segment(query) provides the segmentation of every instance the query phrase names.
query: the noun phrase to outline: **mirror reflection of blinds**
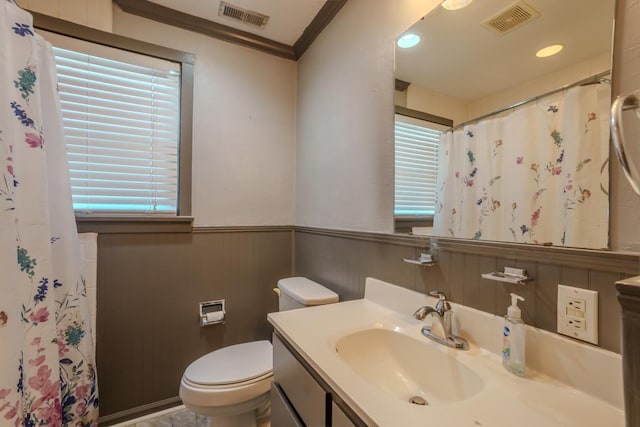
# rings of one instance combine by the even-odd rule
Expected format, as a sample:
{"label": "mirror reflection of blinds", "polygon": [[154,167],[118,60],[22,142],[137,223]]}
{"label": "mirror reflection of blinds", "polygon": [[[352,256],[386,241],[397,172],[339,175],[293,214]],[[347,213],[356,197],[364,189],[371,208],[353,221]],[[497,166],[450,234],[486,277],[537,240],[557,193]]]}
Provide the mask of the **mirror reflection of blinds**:
{"label": "mirror reflection of blinds", "polygon": [[56,62],[64,128],[67,145],[74,210],[82,212],[155,213],[177,213],[178,147],[179,133],[180,73],[174,69],[162,69],[122,62],[55,47]]}
{"label": "mirror reflection of blinds", "polygon": [[411,123],[406,123],[400,116],[396,116],[395,127],[395,200],[394,215],[398,217],[405,216],[426,216],[433,215],[436,201],[436,185],[438,162],[438,147],[441,134],[439,130],[429,128],[429,122],[423,122],[424,126],[415,124],[415,120]]}

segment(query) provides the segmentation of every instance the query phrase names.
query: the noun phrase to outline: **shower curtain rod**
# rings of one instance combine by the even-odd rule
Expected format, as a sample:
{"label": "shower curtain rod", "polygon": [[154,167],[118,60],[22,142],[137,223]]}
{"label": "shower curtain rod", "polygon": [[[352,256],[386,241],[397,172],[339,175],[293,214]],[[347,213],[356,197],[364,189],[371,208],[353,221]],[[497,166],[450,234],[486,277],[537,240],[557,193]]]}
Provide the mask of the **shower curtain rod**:
{"label": "shower curtain rod", "polygon": [[609,81],[602,78],[610,74],[610,70],[601,72],[584,79],[551,91],[545,93],[516,103],[484,115],[478,117],[464,122],[450,128],[448,131],[454,131],[467,125],[512,109],[538,100],[545,97],[568,89],[577,86],[585,86]]}

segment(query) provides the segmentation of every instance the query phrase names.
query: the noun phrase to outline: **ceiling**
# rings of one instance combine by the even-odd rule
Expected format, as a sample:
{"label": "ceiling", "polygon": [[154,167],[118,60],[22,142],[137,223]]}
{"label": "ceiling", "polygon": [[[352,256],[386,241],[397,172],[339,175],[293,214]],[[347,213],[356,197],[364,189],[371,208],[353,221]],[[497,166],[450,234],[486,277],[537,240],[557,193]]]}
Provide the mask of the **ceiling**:
{"label": "ceiling", "polygon": [[153,3],[230,27],[247,32],[288,45],[294,45],[322,7],[327,0],[225,0],[232,5],[269,16],[269,20],[265,28],[259,28],[240,22],[228,17],[217,15],[221,0],[151,0]]}
{"label": "ceiling", "polygon": [[[540,12],[540,16],[505,34],[497,35],[480,24],[513,4],[517,0],[475,0],[466,8],[456,11],[449,11],[439,6],[409,30],[421,35],[422,41],[418,46],[408,49],[396,48],[395,77],[401,80],[468,101],[516,86],[540,76],[611,51],[612,43],[614,0],[526,0],[527,4]],[[564,44],[565,48],[560,54],[548,58],[540,59],[535,57],[535,52],[545,46],[557,43]]]}

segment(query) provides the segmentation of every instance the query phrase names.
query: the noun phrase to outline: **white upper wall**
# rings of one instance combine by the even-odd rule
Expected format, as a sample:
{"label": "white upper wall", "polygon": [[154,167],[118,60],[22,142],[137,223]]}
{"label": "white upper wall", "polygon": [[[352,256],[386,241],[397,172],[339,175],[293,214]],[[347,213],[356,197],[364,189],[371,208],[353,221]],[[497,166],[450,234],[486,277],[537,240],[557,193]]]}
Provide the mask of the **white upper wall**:
{"label": "white upper wall", "polygon": [[291,61],[124,13],[109,0],[19,0],[20,6],[54,17],[151,43],[192,53],[196,56],[194,78],[192,188],[192,212],[196,226],[292,225],[294,218],[294,185],[296,90],[296,63]]}
{"label": "white upper wall", "polygon": [[407,108],[413,109],[453,120],[454,125],[465,121],[469,119],[468,108],[467,102],[451,96],[445,95],[429,89],[419,86],[415,84],[411,84],[407,90],[407,100],[406,104]]}
{"label": "white upper wall", "polygon": [[599,73],[611,70],[611,53],[605,53],[575,64],[571,66],[539,77],[488,96],[468,101],[446,95],[413,83],[407,88],[405,107],[451,119],[455,125],[496,111],[509,105],[534,97],[587,78]]}
{"label": "white upper wall", "polygon": [[539,77],[518,85],[482,98],[476,99],[468,104],[468,113],[470,119],[491,113],[506,106],[511,105],[517,102],[535,97],[548,92],[590,77],[599,73],[611,70],[611,53],[607,52],[574,64],[571,66]]}
{"label": "white upper wall", "polygon": [[[636,0],[618,0],[616,8],[616,30],[613,57],[613,97],[630,93],[640,89],[640,25],[640,2]],[[630,185],[623,175],[622,169],[611,148],[610,215],[610,237],[613,250],[640,252],[640,197],[634,193]],[[637,167],[640,167],[640,122],[633,120],[631,116],[624,117],[628,154]]]}
{"label": "white upper wall", "polygon": [[[298,63],[298,105],[296,110],[296,63],[122,13],[117,7],[111,9],[111,0],[18,0],[19,5],[49,15],[108,31],[183,50],[196,54],[193,160],[193,210],[196,225],[202,226],[291,224],[294,220],[294,164],[297,176],[295,189],[296,205],[295,224],[312,226],[387,232],[393,231],[393,47],[396,36],[436,6],[439,0],[350,0]],[[619,0],[617,8],[618,21],[614,54],[614,96],[638,89],[640,80],[636,65],[640,62],[638,27],[633,25],[640,13],[640,4],[635,0]],[[617,161],[612,160],[611,203],[611,249],[640,252],[640,198],[635,195],[622,175]],[[638,138],[640,130],[628,128],[629,139]],[[297,137],[298,155],[295,159]]]}
{"label": "white upper wall", "polygon": [[393,232],[393,86],[394,39],[404,30],[438,4],[439,0],[410,0],[396,1],[349,0],[337,15],[298,62],[298,90],[295,213],[295,225],[383,232]]}
{"label": "white upper wall", "polygon": [[[393,41],[401,32],[423,16],[439,2],[434,0],[402,0],[392,1],[350,0],[298,62],[298,106],[296,174],[296,225],[384,232],[393,232]],[[638,224],[640,201],[621,175],[617,161],[612,160],[611,205],[611,249],[623,251],[640,251],[640,228]],[[637,67],[631,67],[639,62],[637,26],[631,24],[640,13],[640,6],[636,0],[623,0],[618,3],[618,21],[625,25],[619,26],[614,54],[614,96],[621,88],[628,91],[638,89]],[[631,139],[639,133],[630,131]]]}
{"label": "white upper wall", "polygon": [[22,7],[33,11],[104,31],[111,32],[112,28],[112,0],[17,0],[17,4]]}
{"label": "white upper wall", "polygon": [[195,54],[193,125],[193,161],[192,210],[195,226],[291,225],[293,221],[293,190],[295,151],[296,63],[246,48],[127,14],[115,6],[113,28],[114,33]]}

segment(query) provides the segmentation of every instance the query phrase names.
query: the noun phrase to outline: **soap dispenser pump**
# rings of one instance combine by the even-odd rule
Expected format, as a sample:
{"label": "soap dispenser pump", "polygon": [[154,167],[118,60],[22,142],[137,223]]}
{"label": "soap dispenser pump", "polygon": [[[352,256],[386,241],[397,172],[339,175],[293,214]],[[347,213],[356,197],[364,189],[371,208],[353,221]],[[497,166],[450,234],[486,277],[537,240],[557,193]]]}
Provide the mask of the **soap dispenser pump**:
{"label": "soap dispenser pump", "polygon": [[525,376],[525,336],[524,323],[521,316],[521,310],[518,306],[518,300],[523,301],[525,299],[515,293],[511,293],[512,303],[508,308],[503,331],[503,366],[509,371],[519,376]]}

